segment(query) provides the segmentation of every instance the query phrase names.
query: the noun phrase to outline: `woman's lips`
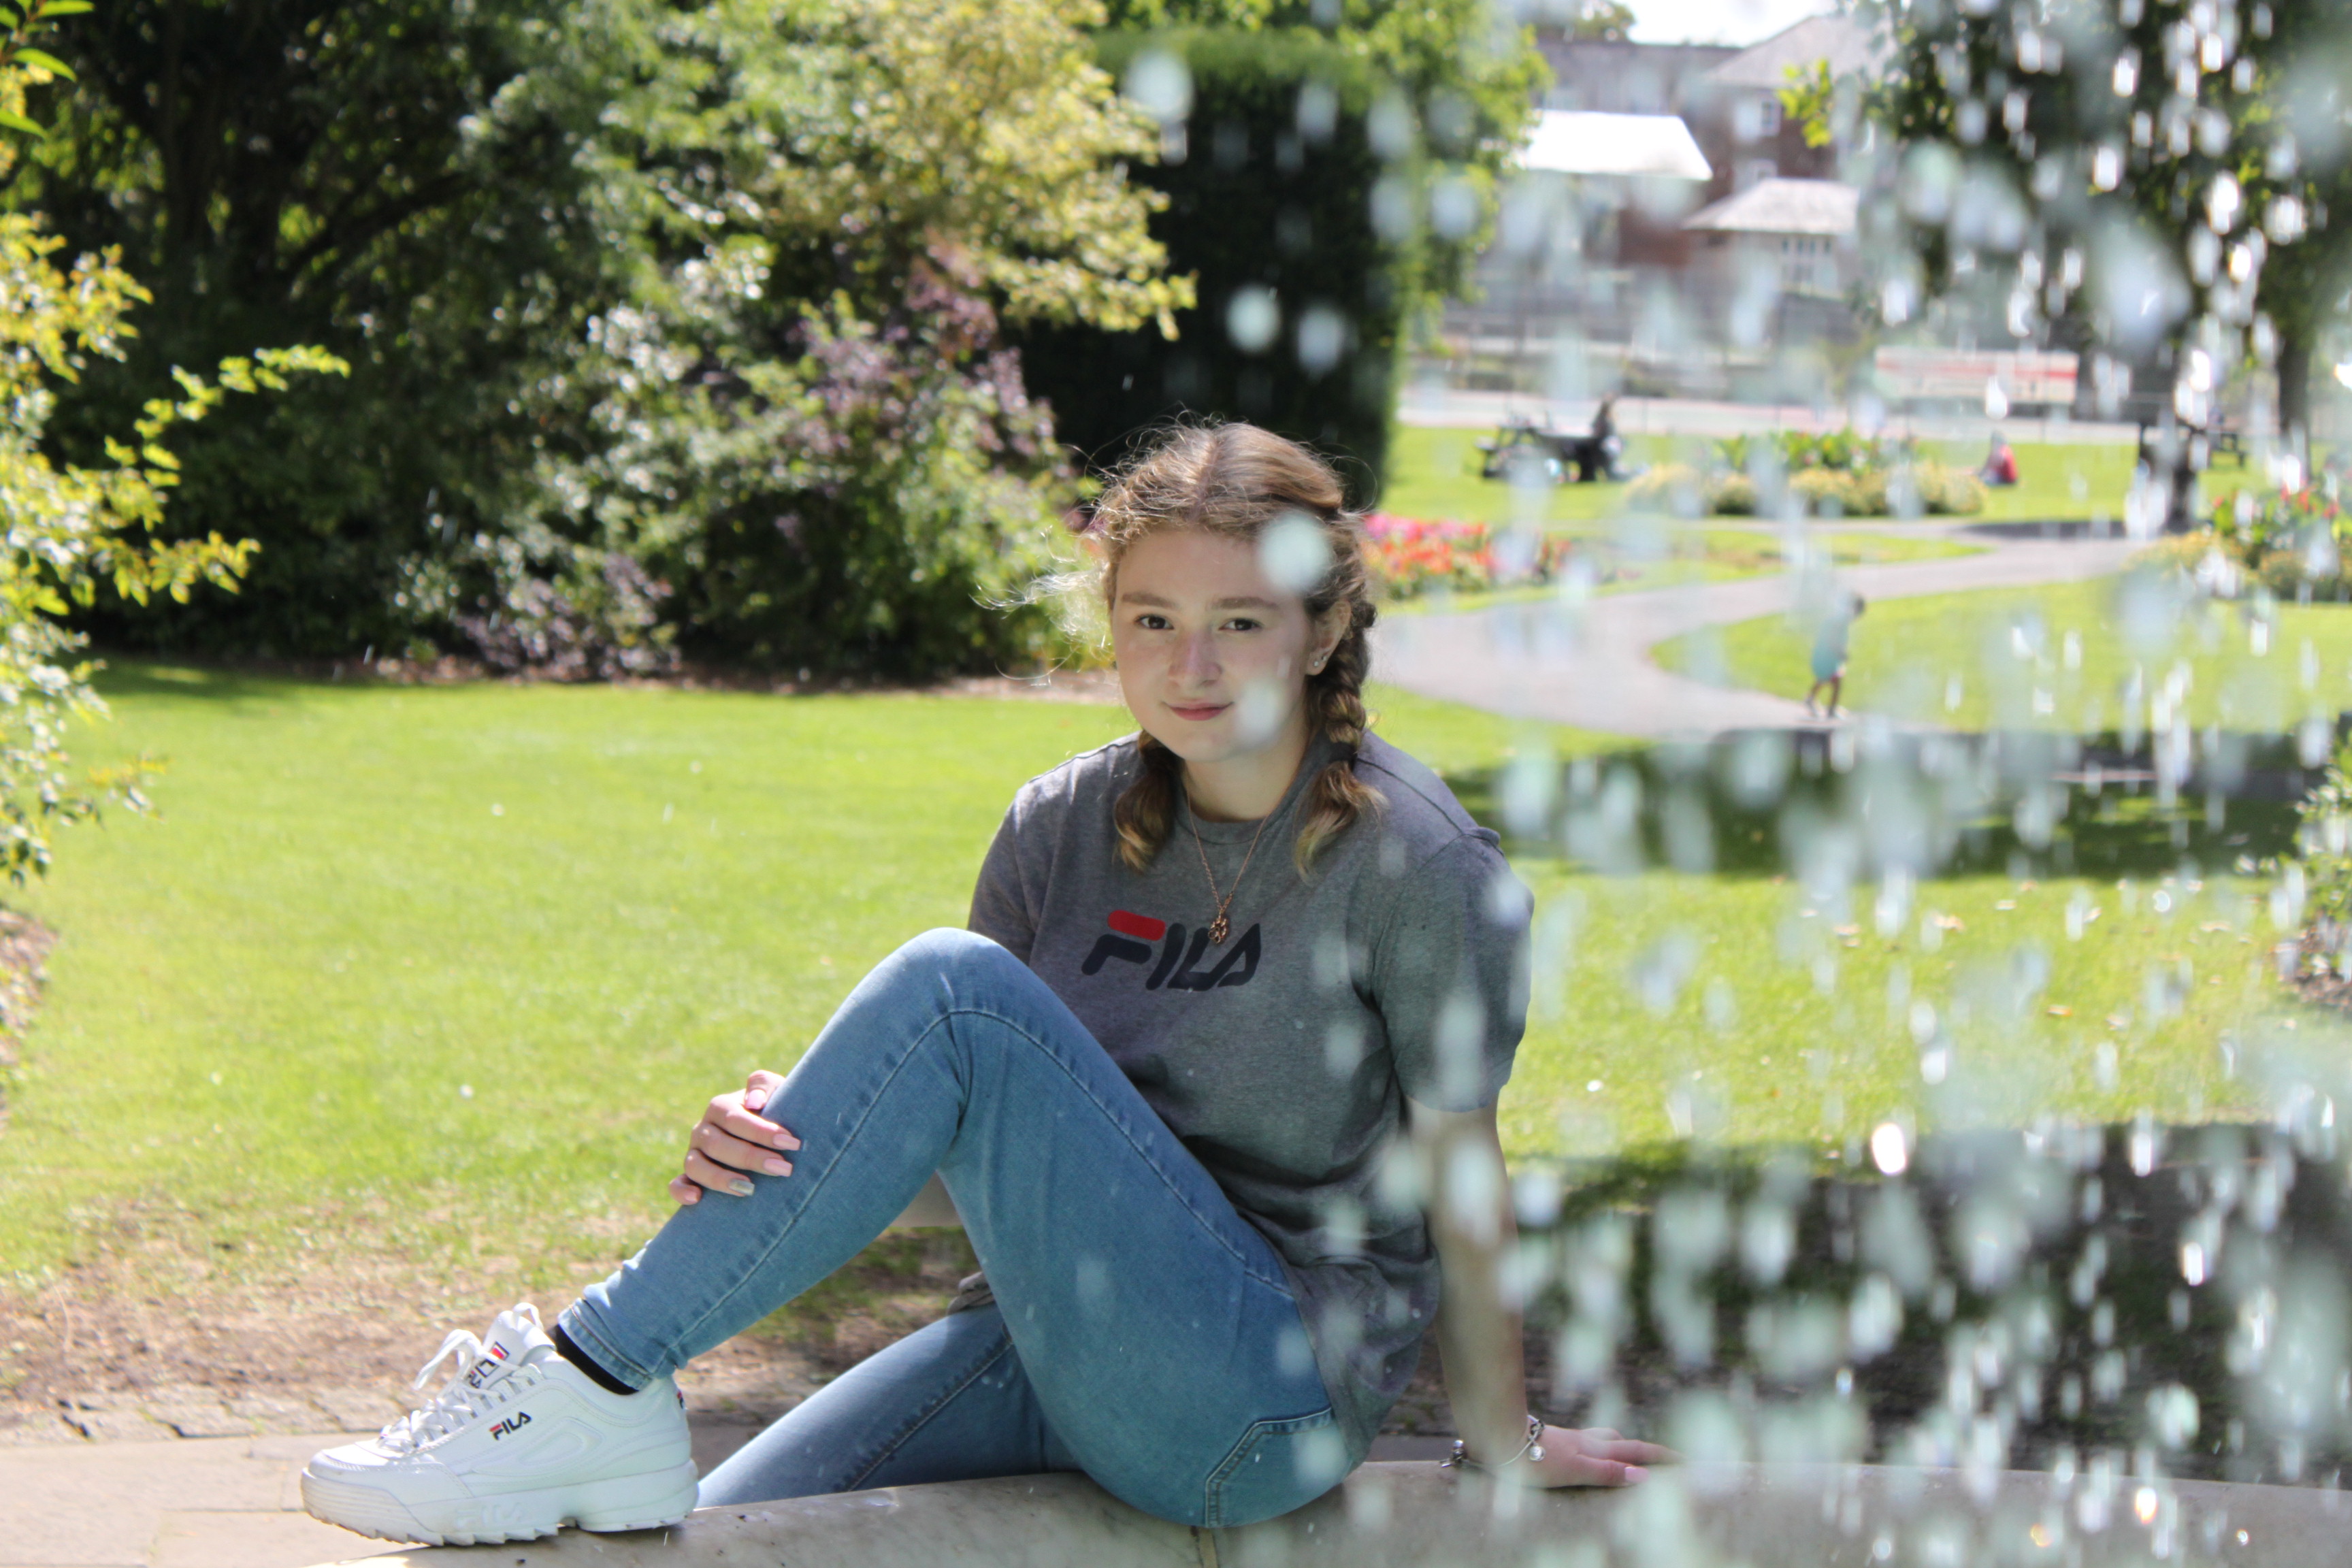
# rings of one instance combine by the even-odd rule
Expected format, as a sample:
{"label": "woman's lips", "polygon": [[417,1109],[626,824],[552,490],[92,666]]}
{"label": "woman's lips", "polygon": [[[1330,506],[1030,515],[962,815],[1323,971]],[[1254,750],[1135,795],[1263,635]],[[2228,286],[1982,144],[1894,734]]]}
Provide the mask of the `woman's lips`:
{"label": "woman's lips", "polygon": [[1194,721],[1202,721],[1213,719],[1227,710],[1229,703],[1184,705],[1179,704],[1167,704],[1169,710],[1180,718]]}

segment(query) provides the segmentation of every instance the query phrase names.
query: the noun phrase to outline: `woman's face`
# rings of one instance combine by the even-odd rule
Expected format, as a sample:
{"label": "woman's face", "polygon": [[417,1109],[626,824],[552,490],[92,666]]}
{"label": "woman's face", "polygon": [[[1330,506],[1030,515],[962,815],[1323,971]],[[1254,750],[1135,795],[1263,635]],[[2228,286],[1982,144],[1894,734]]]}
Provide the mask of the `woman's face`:
{"label": "woman's face", "polygon": [[1268,581],[1253,542],[1183,527],[1150,533],[1129,546],[1118,566],[1111,611],[1113,645],[1125,700],[1139,726],[1190,764],[1230,762],[1302,736],[1307,725],[1304,700],[1307,669],[1336,647],[1344,607],[1335,606],[1319,626],[1300,598]]}

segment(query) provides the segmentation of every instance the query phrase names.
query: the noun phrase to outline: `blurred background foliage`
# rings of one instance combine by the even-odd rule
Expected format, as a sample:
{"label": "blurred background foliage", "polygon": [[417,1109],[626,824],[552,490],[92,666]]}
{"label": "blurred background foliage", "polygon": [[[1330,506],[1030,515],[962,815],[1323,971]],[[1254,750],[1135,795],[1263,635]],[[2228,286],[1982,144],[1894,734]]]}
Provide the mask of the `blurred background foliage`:
{"label": "blurred background foliage", "polygon": [[[1252,417],[1326,446],[1372,486],[1383,458],[1395,350],[1413,316],[1462,281],[1543,66],[1524,32],[1472,0],[1427,4],[977,5],[971,0],[368,3],[312,0],[120,0],[78,18],[53,44],[76,74],[36,89],[31,112],[52,130],[6,188],[12,208],[42,213],[75,248],[113,247],[155,296],[123,354],[63,395],[49,438],[65,454],[91,452],[173,366],[303,342],[349,360],[349,380],[222,412],[189,440],[166,538],[249,537],[260,545],[241,593],[160,605],[102,597],[81,623],[115,645],[272,657],[452,654],[575,677],[659,670],[683,658],[908,678],[1032,658],[1052,635],[1045,617],[983,607],[1050,558],[1087,457],[1138,422],[1177,409]],[[1145,58],[1173,69],[1175,101],[1118,93]],[[1112,363],[1129,391],[1102,393]]]}

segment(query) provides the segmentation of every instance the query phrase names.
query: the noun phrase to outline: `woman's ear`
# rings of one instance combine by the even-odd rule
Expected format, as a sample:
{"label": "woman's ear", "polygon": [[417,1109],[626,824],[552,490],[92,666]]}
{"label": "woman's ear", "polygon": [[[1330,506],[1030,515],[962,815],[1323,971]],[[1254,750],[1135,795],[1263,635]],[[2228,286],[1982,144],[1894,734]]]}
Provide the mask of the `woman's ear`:
{"label": "woman's ear", "polygon": [[1347,633],[1351,615],[1349,606],[1343,601],[1329,606],[1314,619],[1307,658],[1309,675],[1319,674]]}

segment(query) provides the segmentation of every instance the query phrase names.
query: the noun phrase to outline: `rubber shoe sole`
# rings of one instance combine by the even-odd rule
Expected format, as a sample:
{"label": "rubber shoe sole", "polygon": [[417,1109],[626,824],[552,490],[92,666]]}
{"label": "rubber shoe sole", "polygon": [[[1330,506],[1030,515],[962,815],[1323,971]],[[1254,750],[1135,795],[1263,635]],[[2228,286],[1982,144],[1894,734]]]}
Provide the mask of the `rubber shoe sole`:
{"label": "rubber shoe sole", "polygon": [[695,1507],[698,1484],[697,1468],[689,1461],[666,1470],[413,1508],[382,1489],[317,1477],[306,1470],[301,1477],[304,1507],[314,1517],[374,1539],[436,1545],[494,1544],[549,1537],[567,1523],[595,1533],[662,1528],[681,1521]]}

